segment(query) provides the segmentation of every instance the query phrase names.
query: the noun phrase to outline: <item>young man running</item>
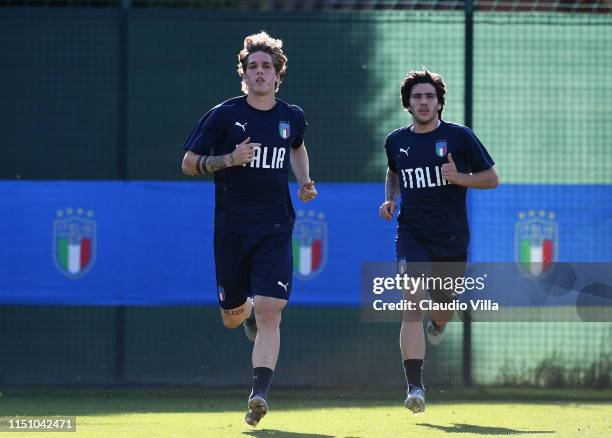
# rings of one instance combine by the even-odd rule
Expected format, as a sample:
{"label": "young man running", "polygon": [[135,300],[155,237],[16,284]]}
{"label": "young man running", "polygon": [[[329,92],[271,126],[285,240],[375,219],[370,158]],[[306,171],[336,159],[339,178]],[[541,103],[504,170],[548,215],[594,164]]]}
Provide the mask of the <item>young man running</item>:
{"label": "young man running", "polygon": [[[499,185],[493,161],[482,144],[468,128],[440,120],[445,102],[446,85],[439,74],[424,70],[408,72],[401,86],[402,105],[411,115],[413,123],[388,134],[385,145],[388,162],[385,186],[385,202],[380,206],[379,213],[384,220],[391,220],[397,208],[396,198],[401,194],[401,201],[396,240],[396,255],[398,270],[404,275],[412,263],[426,263],[430,267],[428,271],[433,277],[462,276],[466,261],[469,241],[469,230],[466,205],[467,188],[490,189]],[[423,311],[405,311],[400,332],[400,346],[408,388],[405,406],[414,413],[424,412],[425,401],[422,372],[425,349],[423,326]],[[442,339],[446,324],[453,316],[453,311],[431,311],[426,330],[429,342],[436,346]],[[454,292],[436,291],[429,290],[431,300],[448,302],[454,299]],[[424,299],[424,291],[417,291],[417,299]]]}
{"label": "young man running", "polygon": [[181,167],[187,175],[214,174],[215,192],[215,212],[214,245],[217,291],[223,324],[230,330],[243,324],[248,338],[254,342],[252,355],[253,381],[245,422],[254,427],[268,411],[267,396],[279,353],[281,314],[291,294],[293,265],[291,237],[295,216],[288,188],[289,162],[299,184],[298,198],[307,203],[317,196],[314,182],[310,180],[308,155],[303,140],[306,124],[303,112],[298,106],[288,104],[275,97],[285,73],[287,58],[282,50],[282,41],[261,32],[244,38],[244,48],[238,54],[238,73],[242,80],[243,96],[230,99],[214,107],[200,120],[183,146],[186,151]]}

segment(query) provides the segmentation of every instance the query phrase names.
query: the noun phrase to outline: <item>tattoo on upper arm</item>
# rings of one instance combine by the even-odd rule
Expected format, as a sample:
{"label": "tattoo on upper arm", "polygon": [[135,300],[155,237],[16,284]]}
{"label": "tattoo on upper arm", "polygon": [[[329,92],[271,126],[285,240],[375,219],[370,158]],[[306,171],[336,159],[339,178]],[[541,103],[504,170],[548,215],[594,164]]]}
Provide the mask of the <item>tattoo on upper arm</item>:
{"label": "tattoo on upper arm", "polygon": [[224,309],[222,309],[223,313],[229,315],[238,315],[244,313],[244,308],[240,308],[236,309],[232,309],[230,310]]}
{"label": "tattoo on upper arm", "polygon": [[386,201],[394,201],[398,196],[400,191],[399,186],[399,179],[398,175],[388,170],[385,183],[385,195]]}

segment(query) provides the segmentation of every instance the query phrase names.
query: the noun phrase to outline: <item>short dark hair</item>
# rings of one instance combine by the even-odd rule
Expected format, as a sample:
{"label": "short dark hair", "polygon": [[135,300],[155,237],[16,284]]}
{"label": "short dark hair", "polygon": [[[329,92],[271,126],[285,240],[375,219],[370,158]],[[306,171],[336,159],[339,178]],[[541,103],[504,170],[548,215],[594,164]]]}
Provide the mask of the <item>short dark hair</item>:
{"label": "short dark hair", "polygon": [[412,89],[415,85],[422,83],[429,83],[435,88],[438,101],[438,103],[442,106],[438,112],[439,119],[441,116],[445,102],[446,85],[441,75],[437,73],[431,72],[425,69],[408,72],[400,87],[402,104],[405,109],[408,110],[410,106],[410,97]]}

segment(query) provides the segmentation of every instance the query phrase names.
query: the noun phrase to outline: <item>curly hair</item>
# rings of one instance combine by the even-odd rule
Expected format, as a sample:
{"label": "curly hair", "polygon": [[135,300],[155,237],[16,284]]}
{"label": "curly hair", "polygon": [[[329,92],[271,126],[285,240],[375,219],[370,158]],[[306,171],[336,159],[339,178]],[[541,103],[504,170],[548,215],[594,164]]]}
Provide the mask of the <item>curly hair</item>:
{"label": "curly hair", "polygon": [[408,72],[402,83],[400,88],[402,105],[407,110],[409,110],[410,104],[410,97],[412,89],[415,85],[422,83],[429,83],[435,88],[438,102],[441,106],[440,110],[438,112],[438,117],[441,118],[442,113],[445,102],[446,85],[441,75],[437,73],[431,72],[425,69]]}
{"label": "curly hair", "polygon": [[279,39],[274,39],[263,30],[258,33],[247,36],[244,40],[244,48],[239,52],[237,70],[238,74],[242,80],[242,90],[246,95],[248,92],[248,87],[244,79],[244,75],[246,70],[249,55],[259,51],[267,53],[272,57],[275,70],[280,77],[280,81],[276,85],[276,92],[286,72],[287,57],[282,50],[283,41]]}

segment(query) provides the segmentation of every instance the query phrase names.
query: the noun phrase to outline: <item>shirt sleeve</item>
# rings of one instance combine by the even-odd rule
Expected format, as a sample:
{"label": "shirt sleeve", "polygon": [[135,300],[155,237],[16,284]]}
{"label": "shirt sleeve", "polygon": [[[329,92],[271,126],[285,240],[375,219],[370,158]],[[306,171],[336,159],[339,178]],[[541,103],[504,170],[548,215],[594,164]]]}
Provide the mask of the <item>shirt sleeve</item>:
{"label": "shirt sleeve", "polygon": [[495,163],[484,146],[470,129],[466,128],[464,133],[465,137],[466,152],[465,156],[471,172],[478,172],[490,169]]}
{"label": "shirt sleeve", "polygon": [[295,149],[299,148],[302,144],[304,139],[304,134],[307,127],[307,124],[303,110],[297,105],[292,105],[291,108],[294,113],[294,128],[296,131],[295,137],[291,145],[291,147]]}
{"label": "shirt sleeve", "polygon": [[219,107],[215,107],[202,117],[189,136],[182,147],[199,155],[211,155],[214,146],[219,144],[222,138],[224,131],[224,126],[222,112]]}
{"label": "shirt sleeve", "polygon": [[397,173],[397,167],[395,158],[393,154],[391,142],[391,138],[392,134],[389,134],[386,139],[385,144],[385,148],[387,157],[388,167],[392,172]]}

